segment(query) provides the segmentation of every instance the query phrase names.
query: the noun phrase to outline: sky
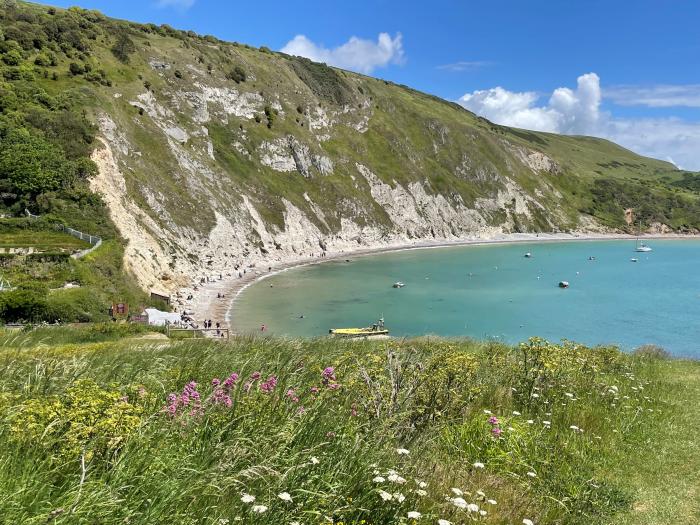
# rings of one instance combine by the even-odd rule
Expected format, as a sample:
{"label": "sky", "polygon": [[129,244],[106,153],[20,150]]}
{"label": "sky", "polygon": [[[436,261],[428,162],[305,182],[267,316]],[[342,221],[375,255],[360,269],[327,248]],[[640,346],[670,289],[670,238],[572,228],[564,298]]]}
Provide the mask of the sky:
{"label": "sky", "polygon": [[[107,15],[142,22],[164,23],[227,40],[268,47],[400,83],[452,100],[497,123],[530,129],[605,137],[644,155],[667,160],[686,170],[700,170],[700,2],[689,0],[527,0],[502,0],[495,2],[464,0],[356,0],[347,3],[334,0],[285,0],[78,0],[81,7],[100,10]],[[53,5],[67,7],[77,3],[52,0]]]}

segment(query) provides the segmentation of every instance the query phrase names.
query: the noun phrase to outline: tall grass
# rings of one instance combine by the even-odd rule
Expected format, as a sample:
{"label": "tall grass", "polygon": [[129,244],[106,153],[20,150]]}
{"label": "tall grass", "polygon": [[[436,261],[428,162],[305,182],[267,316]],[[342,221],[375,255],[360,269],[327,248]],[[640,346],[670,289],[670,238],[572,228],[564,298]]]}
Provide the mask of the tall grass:
{"label": "tall grass", "polygon": [[537,339],[516,347],[466,341],[421,340],[380,342],[312,341],[242,338],[230,342],[115,340],[53,343],[45,338],[4,336],[0,360],[0,523],[263,523],[267,524],[314,523],[470,523],[597,523],[630,506],[631,492],[600,473],[613,469],[619,450],[643,446],[648,428],[659,423],[658,357],[624,355],[610,348],[591,349],[572,344],[554,345]]}

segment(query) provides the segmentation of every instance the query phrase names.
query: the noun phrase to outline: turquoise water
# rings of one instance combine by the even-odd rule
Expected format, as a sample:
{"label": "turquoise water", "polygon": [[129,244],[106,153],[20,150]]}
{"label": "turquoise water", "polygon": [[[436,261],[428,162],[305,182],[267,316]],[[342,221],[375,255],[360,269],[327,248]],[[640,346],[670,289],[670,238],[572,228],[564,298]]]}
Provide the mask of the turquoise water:
{"label": "turquoise water", "polygon": [[[652,253],[634,253],[634,241],[589,241],[469,246],[396,252],[293,269],[267,278],[245,290],[234,305],[233,324],[239,331],[258,331],[264,322],[270,333],[293,336],[315,336],[327,334],[330,327],[367,326],[383,314],[393,336],[405,336],[431,334],[496,339],[514,343],[536,335],[555,341],[565,338],[588,344],[615,343],[628,350],[644,343],[658,344],[677,355],[700,357],[700,240],[654,240]],[[557,283],[562,280],[570,281],[570,289],[560,289]],[[391,288],[397,280],[407,285],[400,289]],[[530,251],[534,257],[528,259],[522,255]]]}

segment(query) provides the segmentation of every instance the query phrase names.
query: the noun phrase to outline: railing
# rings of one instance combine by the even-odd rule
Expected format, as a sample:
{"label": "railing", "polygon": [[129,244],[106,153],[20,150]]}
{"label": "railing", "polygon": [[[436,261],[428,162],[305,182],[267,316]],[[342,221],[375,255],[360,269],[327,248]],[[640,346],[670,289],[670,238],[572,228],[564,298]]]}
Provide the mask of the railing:
{"label": "railing", "polygon": [[[87,234],[61,224],[56,224],[54,227],[58,230],[67,233],[72,236],[87,242],[91,245],[91,248],[79,251],[71,255],[74,258],[81,258],[96,249],[102,244],[102,240],[100,237]],[[25,213],[30,220],[36,220],[40,219],[40,216],[32,214],[28,209],[25,209]]]}

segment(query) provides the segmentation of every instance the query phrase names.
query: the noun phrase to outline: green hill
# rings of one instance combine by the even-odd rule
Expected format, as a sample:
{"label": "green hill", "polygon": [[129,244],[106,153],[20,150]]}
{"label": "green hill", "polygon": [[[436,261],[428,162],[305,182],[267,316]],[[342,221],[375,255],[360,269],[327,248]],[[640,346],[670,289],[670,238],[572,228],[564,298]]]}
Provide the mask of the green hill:
{"label": "green hill", "polygon": [[[279,53],[166,27],[110,19],[97,12],[74,8],[65,10],[10,0],[4,0],[0,21],[0,206],[6,216],[20,215],[25,209],[111,241],[115,257],[124,259],[122,271],[131,272],[142,289],[176,290],[207,270],[213,273],[345,250],[429,239],[448,239],[505,232],[630,229],[624,210],[633,209],[633,222],[651,230],[695,231],[700,227],[699,176],[677,170],[669,163],[642,157],[602,139],[532,132],[495,125],[452,103],[402,86]],[[102,304],[122,296],[145,302],[145,297],[120,285],[101,297]]]}

